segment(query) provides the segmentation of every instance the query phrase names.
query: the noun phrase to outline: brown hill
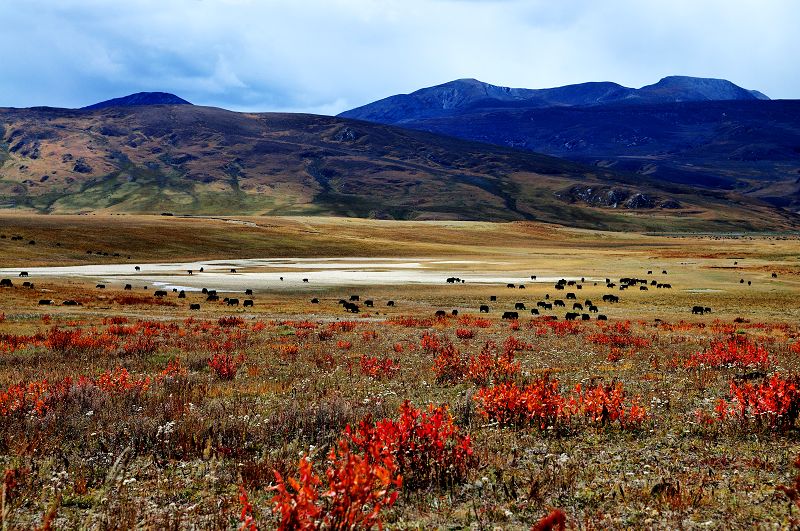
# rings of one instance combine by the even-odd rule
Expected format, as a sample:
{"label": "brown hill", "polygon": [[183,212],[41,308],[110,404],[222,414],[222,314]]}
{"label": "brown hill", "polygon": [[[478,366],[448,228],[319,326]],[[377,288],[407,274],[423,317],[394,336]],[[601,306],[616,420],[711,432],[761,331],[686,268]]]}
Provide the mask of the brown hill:
{"label": "brown hill", "polygon": [[761,202],[731,193],[660,184],[642,177],[582,165],[547,156],[377,124],[314,115],[236,113],[220,109],[185,105],[149,105],[95,110],[33,109],[0,109],[0,207],[26,208],[42,212],[70,213],[87,211],[188,214],[307,214],[407,219],[537,220],[591,228],[657,230],[781,230],[797,226],[794,216]]}

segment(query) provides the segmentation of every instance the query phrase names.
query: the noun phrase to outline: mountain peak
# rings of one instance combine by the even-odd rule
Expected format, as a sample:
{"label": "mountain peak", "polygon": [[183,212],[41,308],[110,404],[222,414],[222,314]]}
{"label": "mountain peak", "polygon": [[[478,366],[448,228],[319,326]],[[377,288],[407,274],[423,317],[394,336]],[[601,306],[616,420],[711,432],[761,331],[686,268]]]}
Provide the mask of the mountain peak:
{"label": "mountain peak", "polygon": [[725,79],[707,78],[675,75],[665,77],[654,84],[645,86],[639,89],[637,96],[647,99],[653,99],[657,101],[670,101],[674,102],[689,101],[712,101],[735,100],[770,99],[760,93],[756,94],[752,91],[744,89]]}
{"label": "mountain peak", "polygon": [[398,94],[342,113],[338,116],[390,124],[402,124],[416,120],[442,117],[479,108],[483,109],[517,107],[533,108],[580,107],[622,103],[627,104],[654,104],[699,101],[762,100],[770,99],[758,91],[746,90],[727,80],[674,75],[663,78],[655,84],[645,86],[639,89],[629,88],[613,82],[591,82],[541,89],[514,88],[494,85],[471,78],[461,78],[438,85],[420,89],[409,94]]}
{"label": "mountain peak", "polygon": [[159,92],[140,92],[121,97],[112,99],[96,103],[82,108],[84,110],[92,110],[113,107],[123,107],[149,105],[191,105],[191,103],[171,93]]}

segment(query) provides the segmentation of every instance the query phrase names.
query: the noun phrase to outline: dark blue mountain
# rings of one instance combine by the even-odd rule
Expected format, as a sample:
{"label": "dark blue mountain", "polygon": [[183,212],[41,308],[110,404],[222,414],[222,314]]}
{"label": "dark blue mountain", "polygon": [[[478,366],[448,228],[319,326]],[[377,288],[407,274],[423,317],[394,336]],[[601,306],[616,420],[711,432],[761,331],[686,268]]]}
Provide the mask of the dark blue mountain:
{"label": "dark blue mountain", "polygon": [[744,89],[726,80],[671,76],[637,90],[612,83],[592,83],[537,90],[498,87],[473,80],[460,80],[405,95],[395,96],[343,113],[339,116],[397,125],[475,141],[542,153],[610,169],[635,173],[662,181],[721,190],[735,190],[766,200],[774,205],[800,212],[800,100],[771,100],[759,92]]}
{"label": "dark blue mountain", "polygon": [[427,118],[456,115],[466,110],[515,107],[536,108],[571,106],[592,106],[616,103],[643,104],[703,101],[752,100],[769,98],[758,92],[746,90],[726,80],[677,76],[669,76],[654,84],[637,89],[630,88],[611,82],[592,82],[554,88],[538,89],[511,88],[492,85],[473,79],[460,79],[436,86],[421,89],[410,94],[395,95],[342,113],[338,116],[389,124],[400,124]]}
{"label": "dark blue mountain", "polygon": [[150,105],[191,105],[191,103],[173,94],[161,92],[139,92],[127,96],[111,99],[81,108],[85,110],[92,110],[113,107],[124,107]]}

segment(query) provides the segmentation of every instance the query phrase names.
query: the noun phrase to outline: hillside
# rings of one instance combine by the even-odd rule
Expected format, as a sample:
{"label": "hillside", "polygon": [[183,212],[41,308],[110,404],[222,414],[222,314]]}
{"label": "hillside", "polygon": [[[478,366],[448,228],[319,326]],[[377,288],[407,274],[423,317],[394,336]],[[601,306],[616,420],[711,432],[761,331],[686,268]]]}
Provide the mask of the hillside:
{"label": "hillside", "polygon": [[403,219],[539,220],[582,227],[649,230],[763,230],[793,227],[796,219],[763,203],[725,192],[707,191],[699,193],[688,187],[662,185],[641,177],[578,164],[551,157],[376,124],[313,115],[236,113],[219,109],[186,105],[143,105],[83,111],[46,108],[0,110],[0,206],[54,213],[96,212],[169,213],[201,215],[234,214],[332,215]]}
{"label": "hillside", "polygon": [[[408,97],[396,96],[341,114],[349,117],[429,131],[467,139],[544,153],[592,165],[645,175],[658,180],[720,190],[735,190],[795,211],[800,211],[800,100],[769,100],[759,93],[743,89],[726,81],[671,77],[641,89],[628,89],[612,83],[592,83],[567,87],[529,91],[488,86],[481,97],[473,94],[486,84],[457,82],[416,92]],[[451,89],[462,87],[449,95],[451,104],[443,105],[441,95]]]}

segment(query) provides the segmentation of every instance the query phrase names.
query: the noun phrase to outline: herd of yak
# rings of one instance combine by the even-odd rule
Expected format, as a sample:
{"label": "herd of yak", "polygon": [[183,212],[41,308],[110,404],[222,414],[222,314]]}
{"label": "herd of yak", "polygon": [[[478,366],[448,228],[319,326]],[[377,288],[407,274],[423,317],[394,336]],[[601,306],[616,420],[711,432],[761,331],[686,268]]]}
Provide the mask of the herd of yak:
{"label": "herd of yak", "polygon": [[[518,319],[521,311],[529,310],[532,315],[539,315],[540,310],[556,311],[560,308],[567,309],[567,305],[571,303],[571,311],[565,311],[564,320],[591,320],[591,314],[595,314],[597,320],[608,320],[605,315],[599,313],[599,307],[590,299],[579,302],[575,291],[566,291],[564,298],[551,299],[549,294],[544,294],[544,300],[537,301],[535,307],[528,308],[525,302],[515,302],[513,310],[503,310],[502,319]],[[619,279],[618,284],[606,277],[605,286],[609,289],[617,288],[621,291],[635,287],[644,292],[651,287],[659,289],[670,289],[672,284],[639,278],[624,277]],[[581,290],[587,279],[575,280],[559,279],[554,286],[555,291]],[[360,295],[353,294],[348,300],[342,299],[337,302],[346,312],[360,313]],[[226,297],[221,300],[225,305],[251,307],[255,305],[252,298],[241,300],[233,297]],[[220,297],[214,289],[202,288],[202,293],[206,298],[206,302],[220,302]],[[619,295],[606,294],[602,296],[602,302],[611,304],[619,302]],[[695,305],[692,309],[693,314],[703,314],[711,312],[711,307]],[[466,281],[458,277],[447,277],[446,284],[464,284]],[[13,280],[6,278],[0,280],[0,288],[14,287]],[[154,290],[153,297],[161,299],[168,295],[167,290]],[[479,313],[489,313],[491,309],[490,304],[480,304]],[[509,283],[505,286],[509,289],[525,289],[525,285]],[[186,299],[186,291],[173,288],[179,299]],[[76,306],[81,304],[74,300],[64,300],[62,306]],[[364,307],[373,308],[375,301],[367,298],[363,303]],[[39,305],[53,305],[55,301],[48,299],[40,299]],[[189,310],[201,310],[200,303],[190,303]],[[435,317],[444,317],[448,313],[442,309],[435,312]],[[29,281],[24,281],[22,287],[33,289],[35,285]],[[18,277],[29,277],[29,272],[21,271]],[[124,284],[124,290],[133,290],[132,284]],[[309,301],[313,304],[320,304],[319,298],[313,298]],[[253,289],[246,289],[245,295],[253,296]],[[394,307],[396,302],[389,300],[385,306]],[[97,284],[96,289],[105,289],[105,284]],[[496,302],[498,297],[493,295],[488,302]],[[453,309],[450,315],[458,315],[458,310]],[[302,278],[304,284],[310,281],[306,278]],[[535,281],[537,277],[533,274],[530,278]],[[140,271],[140,267],[135,265],[135,271]],[[236,273],[236,269],[231,269],[230,273]],[[188,274],[193,275],[192,271],[188,269]],[[667,271],[663,269],[662,274],[666,275]],[[648,271],[648,275],[652,275],[653,271]],[[773,279],[777,276],[774,272]]]}

